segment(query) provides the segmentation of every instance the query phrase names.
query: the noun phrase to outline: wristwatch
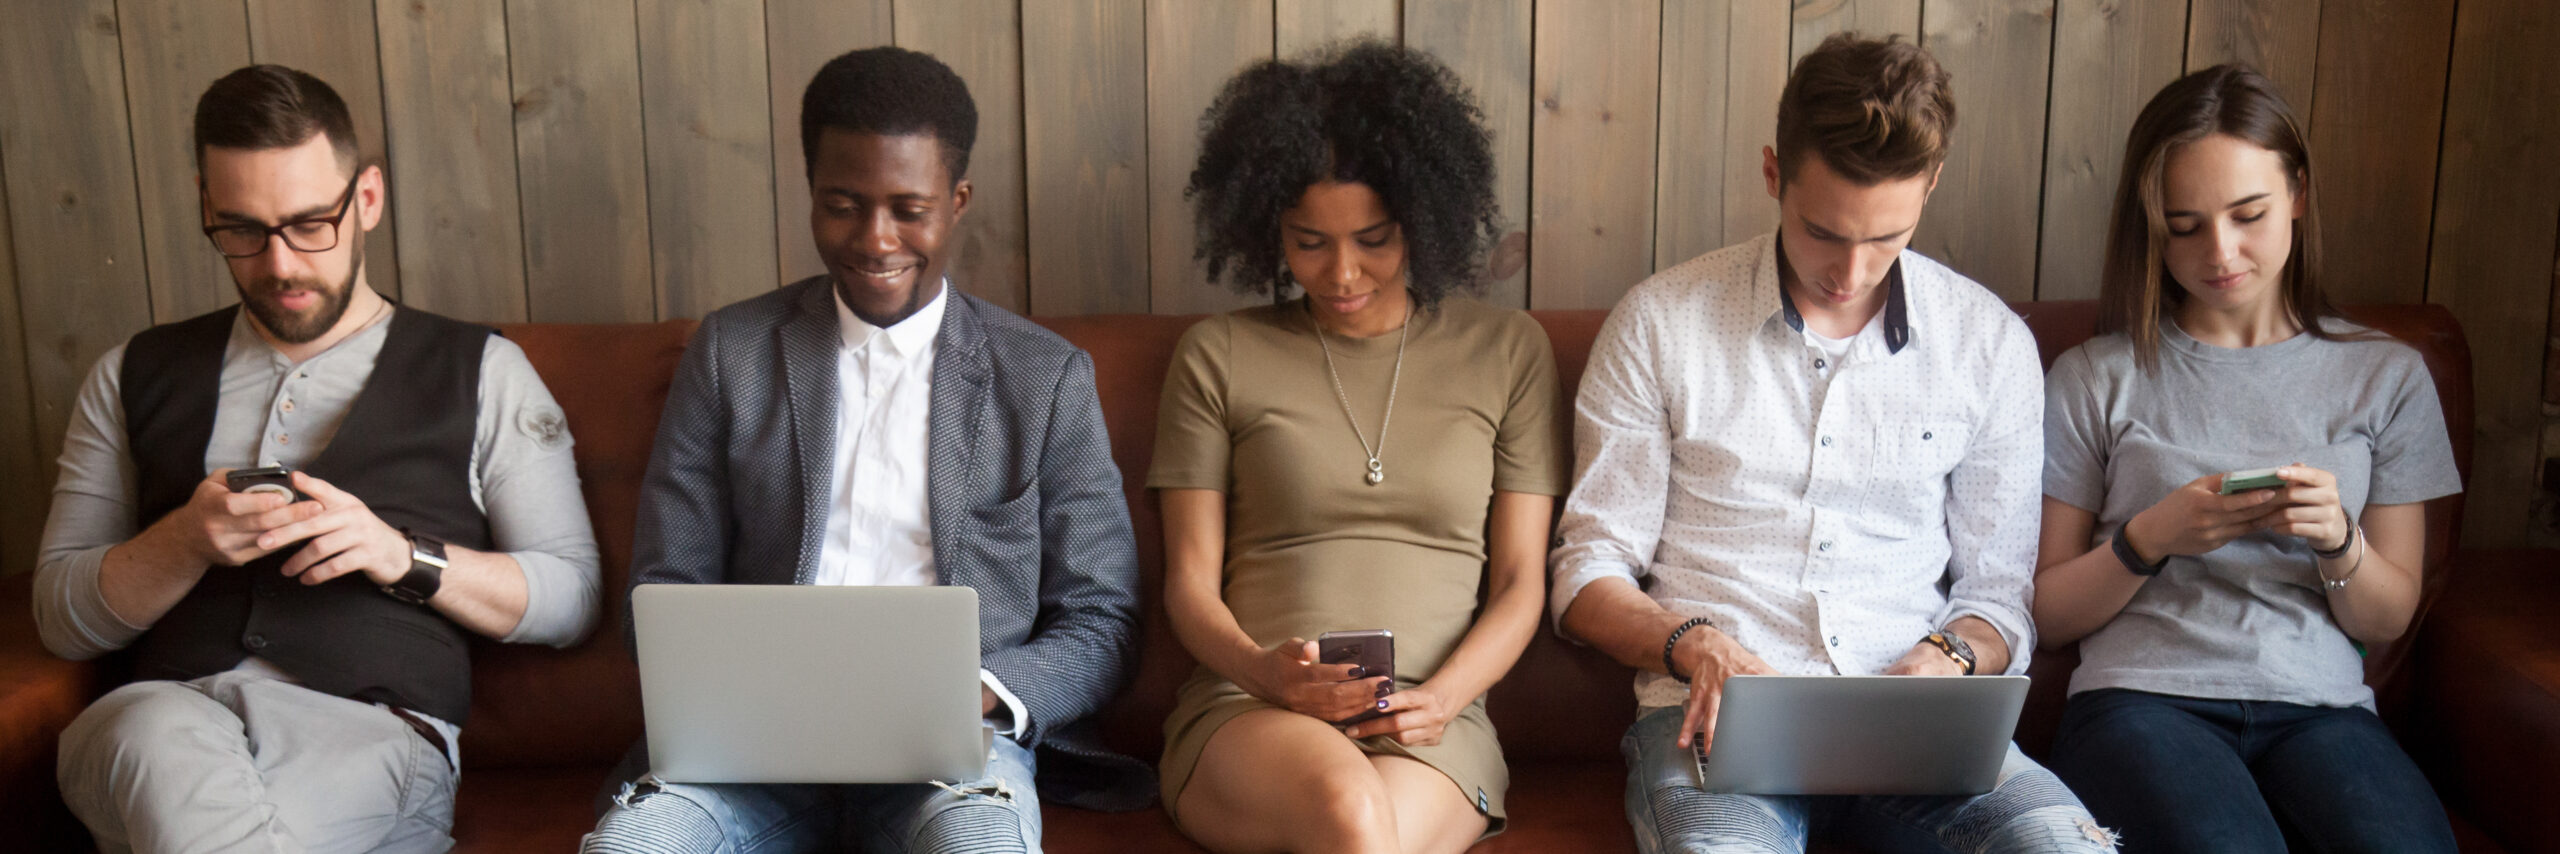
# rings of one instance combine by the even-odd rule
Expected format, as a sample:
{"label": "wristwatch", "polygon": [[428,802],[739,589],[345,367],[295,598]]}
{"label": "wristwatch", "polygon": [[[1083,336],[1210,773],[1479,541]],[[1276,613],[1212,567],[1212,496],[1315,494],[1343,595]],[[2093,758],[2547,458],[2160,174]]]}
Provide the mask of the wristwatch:
{"label": "wristwatch", "polygon": [[394,583],[382,587],[383,592],[395,599],[408,603],[422,605],[440,589],[442,572],[449,566],[445,543],[434,538],[402,528],[401,532],[411,543],[411,565],[406,574]]}
{"label": "wristwatch", "polygon": [[1942,630],[1928,634],[1923,640],[1935,646],[1960,665],[1964,675],[1974,675],[1977,665],[1977,657],[1967,641],[1955,634]]}

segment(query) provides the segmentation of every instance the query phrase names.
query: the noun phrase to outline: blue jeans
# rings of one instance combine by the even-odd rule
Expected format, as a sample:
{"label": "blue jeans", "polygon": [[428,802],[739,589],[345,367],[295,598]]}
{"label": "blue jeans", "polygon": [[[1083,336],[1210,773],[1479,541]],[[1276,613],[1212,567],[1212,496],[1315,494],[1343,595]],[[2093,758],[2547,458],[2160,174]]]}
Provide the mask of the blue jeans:
{"label": "blue jeans", "polygon": [[679,784],[645,778],[625,785],[579,850],[593,854],[691,852],[702,854],[779,854],[787,852],[850,850],[891,854],[947,854],[1039,851],[1041,814],[1033,780],[1036,766],[1033,754],[1010,739],[996,736],[983,778],[952,785]]}
{"label": "blue jeans", "polygon": [[1626,807],[1640,851],[1649,854],[1668,852],[1802,852],[1816,831],[1887,851],[1960,852],[1964,854],[2113,851],[2112,838],[2058,779],[2011,746],[1993,792],[1977,796],[1766,796],[1707,793],[1696,787],[1694,754],[1675,743],[1684,710],[1677,706],[1644,709],[1621,742],[1629,767]]}
{"label": "blue jeans", "polygon": [[2220,852],[2299,851],[2454,852],[2457,848],[2443,810],[2431,787],[2377,716],[2363,708],[2327,708],[2275,702],[2195,699],[2120,689],[2076,693],[2067,703],[2052,757],[2054,770],[2085,798],[2094,813],[2121,831],[2126,851]]}

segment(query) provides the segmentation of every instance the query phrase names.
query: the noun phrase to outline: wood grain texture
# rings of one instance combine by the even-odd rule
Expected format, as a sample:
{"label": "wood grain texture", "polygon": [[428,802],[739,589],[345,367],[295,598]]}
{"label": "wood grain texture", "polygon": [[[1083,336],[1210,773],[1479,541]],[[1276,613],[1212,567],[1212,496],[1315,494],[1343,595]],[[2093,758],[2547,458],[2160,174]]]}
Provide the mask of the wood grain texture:
{"label": "wood grain texture", "polygon": [[1502,213],[1505,235],[1486,267],[1490,279],[1480,299],[1491,304],[1519,308],[1527,307],[1527,230],[1531,131],[1532,7],[1530,0],[1405,0],[1403,30],[1406,45],[1430,53],[1450,68],[1471,92],[1483,112],[1495,165],[1495,196]]}
{"label": "wood grain texture", "polygon": [[1727,160],[1724,145],[1726,125],[1733,108],[1729,96],[1727,59],[1732,47],[1730,24],[1734,6],[1747,4],[1750,0],[1664,0],[1661,18],[1659,113],[1657,123],[1653,269],[1658,270],[1725,246]]}
{"label": "wood grain texture", "polygon": [[530,319],[540,322],[644,322],[656,319],[651,256],[635,17],[629,0],[508,0],[508,33],[521,210],[526,226],[524,243]]}
{"label": "wood grain texture", "polygon": [[1218,312],[1264,302],[1268,298],[1238,293],[1206,278],[1204,268],[1194,259],[1194,211],[1183,195],[1199,152],[1199,121],[1221,87],[1241,67],[1269,58],[1273,38],[1271,4],[1249,0],[1148,0],[1146,10],[1149,265],[1150,311],[1163,315]]}
{"label": "wood grain texture", "polygon": [[2432,221],[2435,169],[2446,89],[2438,74],[2410,72],[2444,68],[2448,62],[2455,8],[2454,0],[2397,0],[2386,2],[2325,4],[2321,13],[2315,105],[2309,133],[2319,197],[2312,202],[2323,221],[2322,287],[2340,303],[2413,302],[2423,300],[2427,262],[2425,239]]}
{"label": "wood grain texture", "polygon": [[776,287],[770,272],[777,269],[773,158],[763,6],[758,0],[637,0],[644,130],[647,142],[649,220],[658,314],[661,318],[694,317]]}
{"label": "wood grain texture", "polygon": [[19,4],[9,27],[0,27],[0,173],[6,176],[26,374],[32,399],[37,460],[56,459],[75,391],[101,354],[152,323],[115,10],[110,0]]}
{"label": "wood grain texture", "polygon": [[225,261],[205,239],[193,147],[192,118],[199,98],[212,82],[251,61],[246,19],[240,3],[197,0],[123,0],[118,5],[127,106],[133,131],[133,155],[154,321],[167,322],[193,317],[239,300]]}
{"label": "wood grain texture", "polygon": [[[1305,52],[1325,47],[1344,39],[1361,36],[1375,37],[1391,44],[1400,42],[1403,22],[1398,0],[1273,0],[1274,24],[1274,45],[1277,55],[1284,58],[1295,58]],[[1493,2],[1476,14],[1501,14],[1503,4]]]}
{"label": "wood grain texture", "polygon": [[2323,0],[2191,0],[2189,42],[2186,65],[2189,72],[2232,61],[2248,63],[2277,83],[2282,94],[2304,122],[2314,120],[2316,66],[2323,13]]}
{"label": "wood grain texture", "polygon": [[947,275],[958,288],[1020,314],[1028,311],[1028,280],[1021,24],[1016,0],[900,0],[894,15],[898,45],[933,54],[955,70],[967,84],[980,116],[967,176],[974,186],[970,208],[959,227],[963,236]]}
{"label": "wood grain texture", "polygon": [[1718,246],[1731,245],[1774,230],[1777,219],[1776,202],[1768,193],[1763,170],[1764,150],[1775,144],[1777,106],[1792,64],[1789,52],[1792,23],[1788,9],[1776,3],[1734,1],[1730,7],[1729,39],[1725,61],[1727,88],[1727,116],[1723,137],[1724,189],[1723,236]]}
{"label": "wood grain texture", "polygon": [[386,116],[397,117],[389,122],[389,196],[398,217],[404,303],[473,322],[517,322],[527,319],[523,239],[507,61],[506,21],[501,0],[455,0],[428,4],[419,0],[377,0]]}
{"label": "wood grain texture", "polygon": [[2045,128],[2044,184],[2036,291],[2038,299],[2085,299],[2097,296],[2108,223],[2122,168],[2125,140],[2135,116],[2160,88],[2181,76],[2187,26],[2183,7],[2123,0],[2059,0],[2056,11],[2050,105]]}
{"label": "wood grain texture", "polygon": [[1790,41],[1789,67],[1817,47],[1824,38],[1839,32],[1856,32],[1868,37],[1880,37],[1890,34],[1900,34],[1907,40],[1918,41],[1921,30],[1922,3],[1911,0],[1791,0],[1792,33]]}
{"label": "wood grain texture", "polygon": [[826,272],[815,247],[809,223],[812,209],[799,124],[801,101],[808,85],[823,64],[848,51],[894,43],[892,4],[889,0],[766,0],[765,8],[777,257],[777,282],[788,283]]}
{"label": "wood grain texture", "polygon": [[2031,300],[2035,287],[2044,130],[2055,0],[1934,0],[1927,6],[1922,43],[1950,74],[1959,116],[1939,182],[1911,246],[2010,300]]}
{"label": "wood grain texture", "polygon": [[1531,306],[1540,309],[1577,308],[1604,309],[1653,270],[1654,205],[1648,190],[1655,186],[1656,111],[1661,8],[1654,0],[1633,0],[1586,7],[1581,14],[1540,16],[1536,23],[1532,157]]}
{"label": "wood grain texture", "polygon": [[[28,384],[26,342],[5,182],[0,182],[0,578],[32,570],[38,550],[41,530],[48,513],[50,490],[56,475],[49,459],[38,459],[34,409]],[[5,151],[0,149],[0,162],[5,162]]]}
{"label": "wood grain texture", "polygon": [[1030,311],[1044,315],[1143,313],[1148,310],[1147,179],[1147,119],[1144,101],[1128,95],[1145,89],[1144,0],[1025,0],[1023,17],[1038,23],[1044,37],[1027,40],[1022,48],[1027,234]]}
{"label": "wood grain texture", "polygon": [[[374,4],[342,0],[246,0],[251,60],[294,67],[327,81],[349,106],[363,162],[375,165],[386,164],[386,131]],[[396,300],[401,295],[397,212],[388,208],[367,237],[367,278],[373,289]]]}
{"label": "wood grain texture", "polygon": [[2458,8],[2448,86],[2426,299],[2447,306],[2461,322],[2472,352],[2477,411],[2476,434],[2460,544],[2469,549],[2523,546],[2544,418],[2540,401],[2544,358],[2552,328],[2552,270],[2560,228],[2560,162],[2550,155],[2549,140],[2560,137],[2560,68],[2547,61],[2549,46],[2560,41],[2560,9],[2538,0],[2467,0]]}

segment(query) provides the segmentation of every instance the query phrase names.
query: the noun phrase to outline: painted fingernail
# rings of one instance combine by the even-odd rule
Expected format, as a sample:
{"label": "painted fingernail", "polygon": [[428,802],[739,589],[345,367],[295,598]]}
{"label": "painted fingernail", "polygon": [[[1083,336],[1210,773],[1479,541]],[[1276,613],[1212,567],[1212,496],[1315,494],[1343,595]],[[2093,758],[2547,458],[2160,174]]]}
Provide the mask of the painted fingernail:
{"label": "painted fingernail", "polygon": [[1381,699],[1376,702],[1376,708],[1382,711],[1388,708],[1389,700]]}
{"label": "painted fingernail", "polygon": [[1383,681],[1377,685],[1375,693],[1377,697],[1384,697],[1393,692],[1392,683]]}
{"label": "painted fingernail", "polygon": [[1354,666],[1350,670],[1348,675],[1353,679],[1363,678],[1366,674],[1364,669],[1358,666]]}

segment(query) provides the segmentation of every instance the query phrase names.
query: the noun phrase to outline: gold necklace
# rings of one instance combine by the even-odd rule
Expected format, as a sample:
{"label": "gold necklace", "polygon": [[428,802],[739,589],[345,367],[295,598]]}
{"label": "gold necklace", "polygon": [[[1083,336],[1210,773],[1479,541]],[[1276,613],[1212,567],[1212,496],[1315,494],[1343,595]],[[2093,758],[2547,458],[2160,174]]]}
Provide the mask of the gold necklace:
{"label": "gold necklace", "polygon": [[1358,425],[1335,367],[1321,322],[1315,316],[1311,301],[1309,307],[1310,320],[1315,329],[1338,400],[1367,457],[1366,483],[1371,486],[1379,485],[1384,478],[1381,459],[1400,378],[1401,363],[1410,326],[1411,310],[1409,305],[1404,322],[1399,329],[1399,343],[1391,379],[1390,392],[1382,419],[1380,440],[1373,448]]}

